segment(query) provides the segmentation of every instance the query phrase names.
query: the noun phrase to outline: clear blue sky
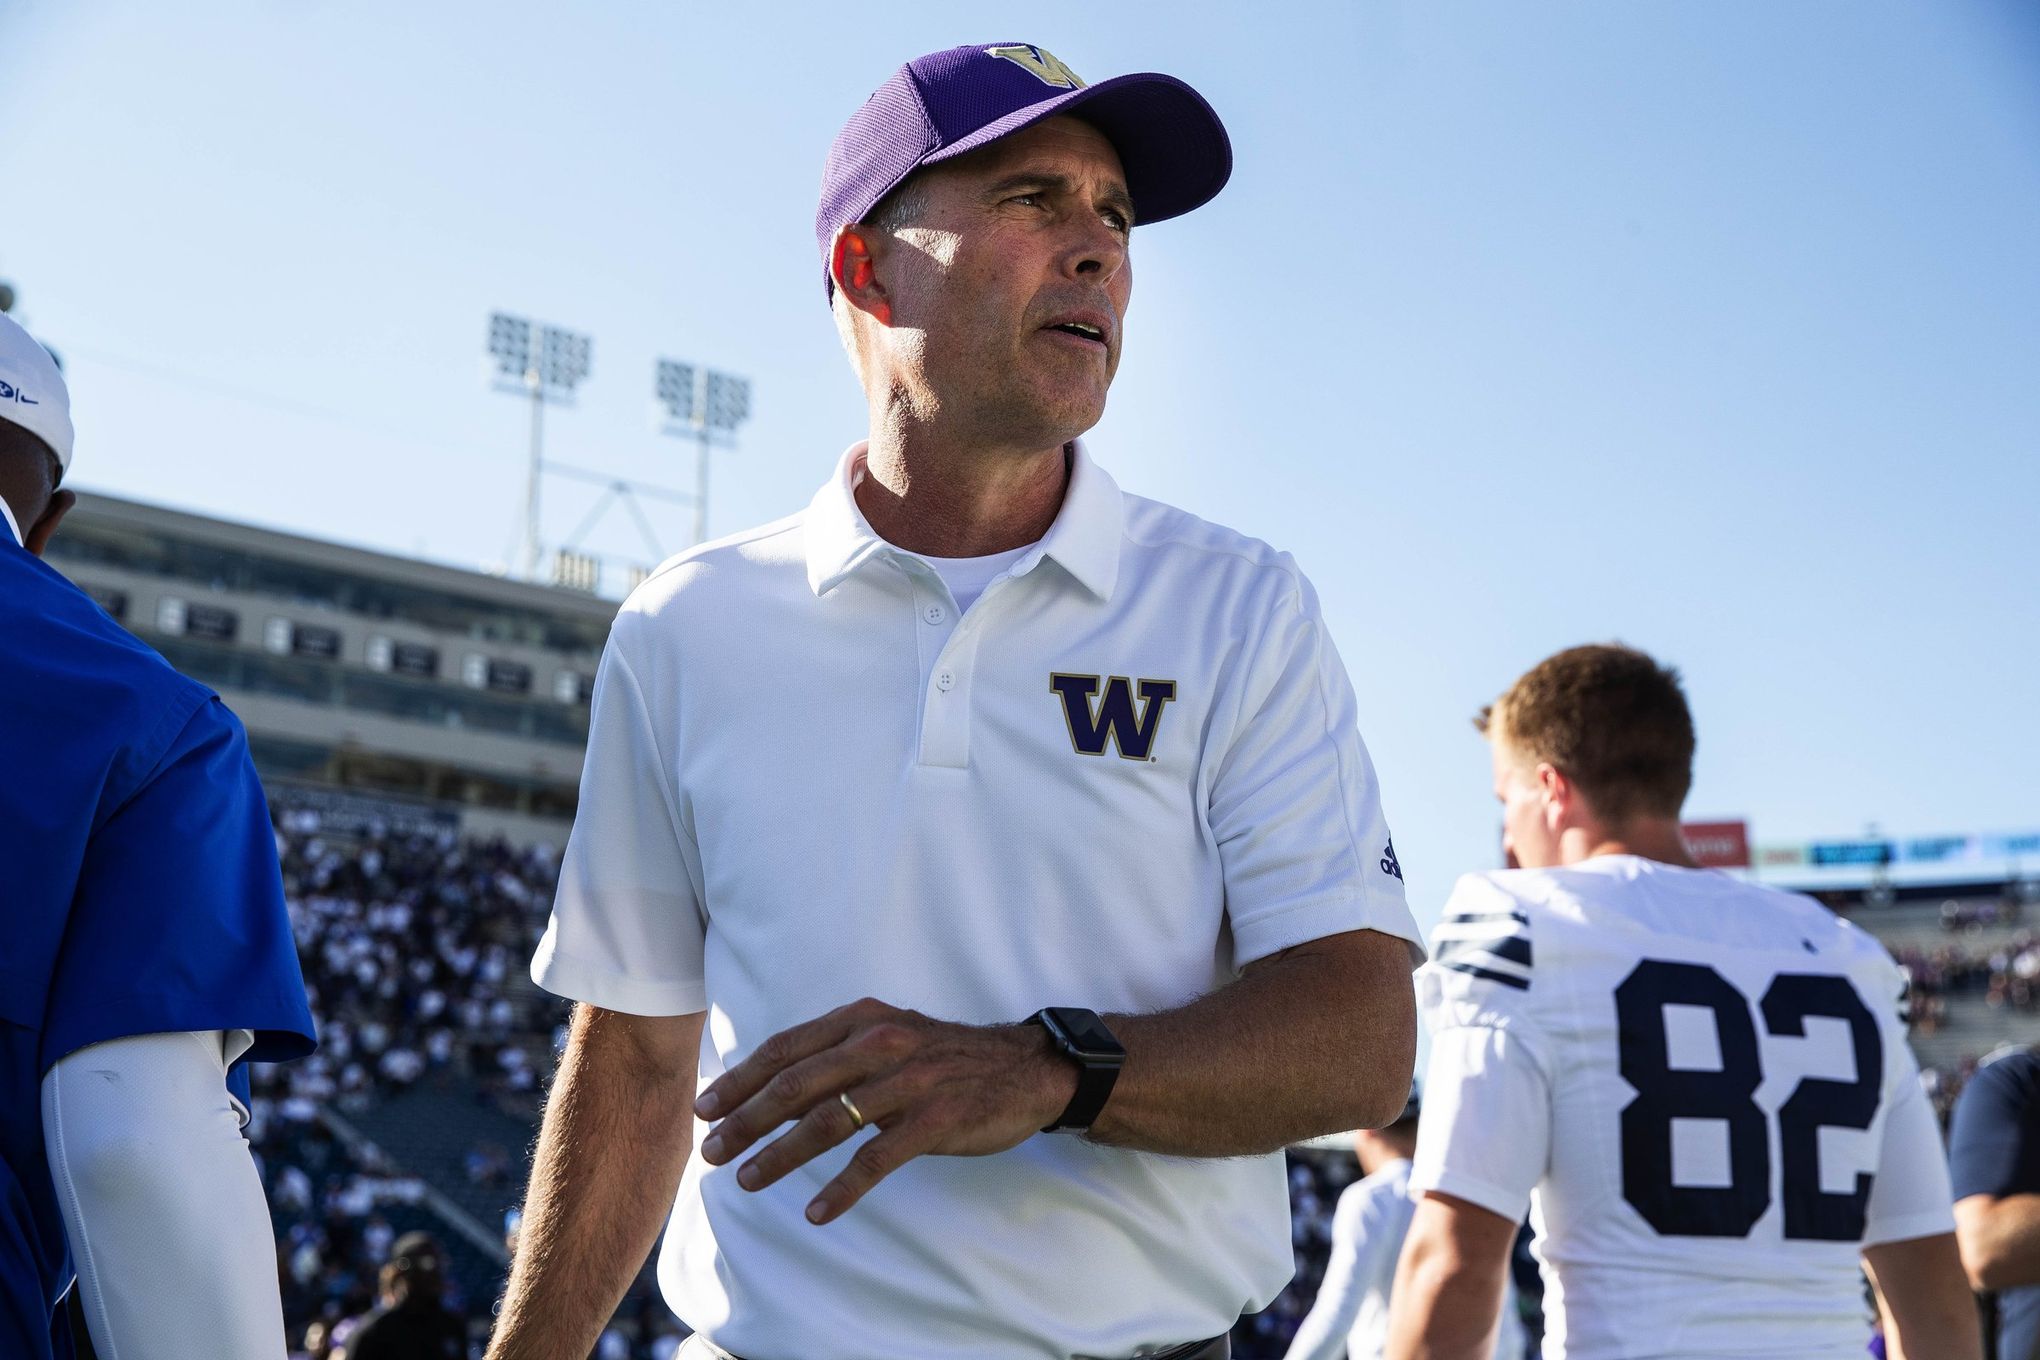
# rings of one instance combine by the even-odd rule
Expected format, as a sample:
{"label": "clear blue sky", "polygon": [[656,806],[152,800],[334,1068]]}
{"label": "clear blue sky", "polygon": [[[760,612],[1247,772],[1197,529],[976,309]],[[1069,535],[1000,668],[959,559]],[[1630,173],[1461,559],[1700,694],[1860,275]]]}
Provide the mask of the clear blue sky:
{"label": "clear blue sky", "polygon": [[[595,376],[551,423],[553,456],[670,484],[692,480],[686,446],[654,435],[648,412],[654,355],[703,360],[754,378],[756,418],[717,469],[712,531],[730,532],[800,506],[863,421],[823,305],[810,223],[822,155],[840,121],[906,56],[970,40],[1036,41],[1091,79],[1138,68],[1174,72],[1204,90],[1232,129],[1238,170],[1215,204],[1136,234],[1137,281],[1123,369],[1093,448],[1123,483],[1289,548],[1315,580],[1355,683],[1418,913],[1428,921],[1456,871],[1493,863],[1497,825],[1470,713],[1545,653],[1577,641],[1625,638],[1683,666],[1702,732],[1693,815],[1748,815],[1763,841],[1860,831],[1996,830],[2040,824],[2040,565],[2040,11],[2027,0],[1267,5],[1062,3],[946,5],[143,4],[0,0],[0,273],[21,289],[20,316],[67,355],[79,415],[79,485],[468,565],[505,560],[522,502],[523,411],[482,380],[485,316],[502,307],[591,332]],[[548,487],[548,535],[571,529],[595,493],[563,481]],[[661,526],[676,548],[689,521],[673,508]],[[598,546],[633,548],[620,516]]]}

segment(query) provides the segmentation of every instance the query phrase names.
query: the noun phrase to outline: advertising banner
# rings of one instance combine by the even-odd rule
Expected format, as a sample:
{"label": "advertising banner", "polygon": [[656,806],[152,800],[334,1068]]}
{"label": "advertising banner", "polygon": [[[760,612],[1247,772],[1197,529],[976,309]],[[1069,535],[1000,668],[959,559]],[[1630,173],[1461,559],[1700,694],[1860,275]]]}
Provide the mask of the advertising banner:
{"label": "advertising banner", "polygon": [[1689,853],[1704,867],[1723,868],[1746,868],[1752,863],[1747,822],[1742,820],[1686,823],[1680,829]]}
{"label": "advertising banner", "polygon": [[1849,841],[1815,842],[1808,846],[1808,863],[1819,867],[1889,865],[1895,859],[1895,846],[1888,840],[1851,840]]}

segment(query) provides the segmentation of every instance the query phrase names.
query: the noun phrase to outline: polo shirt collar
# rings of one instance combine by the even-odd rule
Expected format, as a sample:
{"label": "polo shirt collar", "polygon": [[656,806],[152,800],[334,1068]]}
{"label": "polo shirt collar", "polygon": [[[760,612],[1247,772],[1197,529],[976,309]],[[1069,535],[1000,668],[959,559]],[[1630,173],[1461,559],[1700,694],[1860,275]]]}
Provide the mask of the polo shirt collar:
{"label": "polo shirt collar", "polygon": [[[1074,441],[1071,474],[1058,515],[1041,542],[1012,569],[1016,577],[1032,570],[1042,558],[1052,559],[1100,601],[1109,600],[1116,582],[1124,525],[1122,495],[1114,480],[1090,457],[1081,440]],[[908,555],[873,532],[855,501],[854,486],[865,477],[868,441],[860,441],[845,451],[829,481],[814,495],[805,520],[808,580],[816,595],[825,595],[868,563],[889,556]]]}
{"label": "polo shirt collar", "polygon": [[4,519],[7,528],[17,545],[25,547],[25,541],[10,506],[4,498],[0,498],[0,519]]}

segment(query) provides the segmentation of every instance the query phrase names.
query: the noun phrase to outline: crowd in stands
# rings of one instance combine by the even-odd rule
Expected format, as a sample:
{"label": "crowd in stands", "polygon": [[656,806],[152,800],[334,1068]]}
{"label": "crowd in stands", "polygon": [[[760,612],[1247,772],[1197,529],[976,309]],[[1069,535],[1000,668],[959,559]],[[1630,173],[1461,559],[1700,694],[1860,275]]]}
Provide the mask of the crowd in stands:
{"label": "crowd in stands", "polygon": [[[376,1301],[377,1273],[398,1230],[391,1220],[407,1209],[414,1224],[427,1189],[418,1178],[396,1174],[369,1143],[349,1144],[317,1116],[328,1109],[345,1119],[437,1072],[452,1073],[484,1097],[533,1115],[558,1042],[566,1008],[520,981],[550,905],[557,869],[556,851],[460,839],[450,831],[399,834],[380,829],[343,837],[323,835],[318,812],[282,807],[276,815],[277,841],[292,924],[320,1038],[319,1052],[297,1063],[252,1068],[249,1136],[261,1167],[276,1228],[288,1336],[301,1354],[319,1360]],[[506,1184],[523,1176],[522,1162],[508,1149],[485,1143],[469,1154],[468,1173],[477,1183]],[[492,1298],[465,1298],[454,1280],[448,1302],[484,1333]],[[644,1347],[608,1348],[615,1360],[652,1360],[649,1336]]]}
{"label": "crowd in stands", "polygon": [[558,854],[547,846],[521,850],[500,841],[461,840],[450,831],[333,839],[320,835],[317,812],[283,812],[278,818],[278,841],[287,898],[313,1007],[320,1023],[320,1052],[278,1070],[289,1096],[330,1102],[343,1111],[367,1104],[376,1093],[403,1089],[431,1069],[451,1067],[494,1095],[532,1098],[541,1088],[563,1009],[521,981],[551,901]]}
{"label": "crowd in stands", "polygon": [[1984,1001],[1995,1010],[2030,1012],[2040,1010],[2040,932],[2027,931],[1995,944],[1975,945],[1951,943],[1928,949],[1913,945],[1901,945],[1892,952],[1910,976],[1912,1023],[1930,1034],[1945,1021],[1947,998],[1952,995],[1982,993]]}

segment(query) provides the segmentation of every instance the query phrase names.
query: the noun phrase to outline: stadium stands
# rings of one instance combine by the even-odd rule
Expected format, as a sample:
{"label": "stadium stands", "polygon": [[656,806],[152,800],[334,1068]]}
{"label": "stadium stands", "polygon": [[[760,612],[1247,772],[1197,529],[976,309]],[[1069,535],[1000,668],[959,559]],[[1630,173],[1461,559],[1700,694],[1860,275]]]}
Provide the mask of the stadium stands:
{"label": "stadium stands", "polygon": [[[299,952],[321,1037],[321,1051],[301,1063],[255,1067],[250,1137],[261,1159],[278,1238],[288,1334],[296,1344],[315,1321],[336,1341],[372,1306],[376,1272],[396,1236],[413,1229],[429,1230],[447,1251],[450,1304],[468,1317],[477,1355],[506,1274],[509,1213],[521,1202],[541,1097],[563,1036],[567,1005],[529,984],[526,968],[549,909],[557,873],[557,849],[459,837],[451,829],[328,821],[319,808],[279,802],[275,809],[279,854]],[[656,1298],[648,1268],[633,1287],[597,1354],[604,1360],[666,1360],[682,1331]]]}

